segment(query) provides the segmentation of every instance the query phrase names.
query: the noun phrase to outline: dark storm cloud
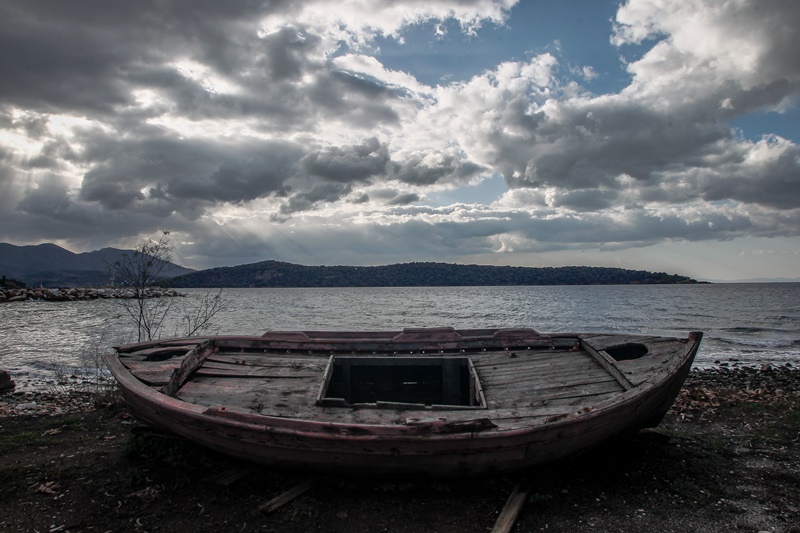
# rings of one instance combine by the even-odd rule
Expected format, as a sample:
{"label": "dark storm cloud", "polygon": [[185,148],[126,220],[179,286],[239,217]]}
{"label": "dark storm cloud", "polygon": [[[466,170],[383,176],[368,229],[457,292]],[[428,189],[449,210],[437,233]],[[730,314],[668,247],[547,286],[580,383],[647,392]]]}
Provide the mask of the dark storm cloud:
{"label": "dark storm cloud", "polygon": [[77,159],[77,155],[73,150],[69,143],[59,139],[53,139],[44,143],[38,156],[34,157],[27,161],[25,166],[29,168],[44,169],[57,169],[62,167],[64,162]]}
{"label": "dark storm cloud", "polygon": [[392,106],[398,100],[398,96],[381,84],[374,81],[360,78],[344,72],[333,71],[328,73],[322,73],[318,76],[313,85],[309,87],[308,98],[319,110],[323,117],[331,119],[343,120],[357,127],[369,128],[378,125],[398,125],[400,118],[397,112]]}
{"label": "dark storm cloud", "polygon": [[[313,181],[363,182],[384,173],[389,162],[388,146],[370,138],[360,144],[314,149],[315,143],[250,138],[187,137],[167,128],[148,125],[149,120],[175,116],[187,121],[248,121],[252,131],[285,138],[287,132],[317,128],[322,118],[356,126],[398,122],[398,115],[385,100],[396,98],[381,85],[327,69],[319,36],[298,25],[285,25],[264,33],[258,23],[264,16],[295,8],[288,2],[138,2],[80,2],[74,3],[36,1],[0,4],[0,101],[4,102],[1,125],[25,132],[27,138],[44,140],[38,155],[21,162],[18,169],[57,169],[67,160],[87,169],[76,195],[68,191],[59,198],[77,203],[70,208],[79,212],[87,203],[108,211],[133,210],[163,217],[175,212],[192,219],[221,203],[241,203],[273,195],[291,198],[282,210],[287,213],[304,210],[322,201],[331,202],[350,191],[346,186],[334,190]],[[72,140],[50,137],[48,112],[84,115],[95,123],[81,126]],[[43,208],[41,194],[28,190],[22,205],[29,212]],[[309,177],[307,190],[288,193],[293,187],[286,184],[297,175]],[[232,84],[233,91],[217,91],[214,80]],[[9,111],[9,106],[27,110],[23,113]]]}
{"label": "dark storm cloud", "polygon": [[519,225],[518,232],[537,244],[530,250],[579,249],[588,245],[600,248],[624,248],[634,243],[638,245],[650,245],[667,239],[700,240],[738,236],[753,229],[748,216],[742,215],[731,217],[718,213],[710,213],[706,216],[692,221],[680,216],[649,213],[638,210],[626,214],[622,218],[599,213],[591,216],[573,217],[564,217],[536,220]]}
{"label": "dark storm cloud", "polygon": [[[34,0],[22,3],[4,3],[0,11],[0,102],[43,112],[77,112],[106,121],[118,120],[109,113],[128,113],[136,103],[134,90],[153,89],[168,100],[160,111],[168,110],[194,120],[204,118],[263,117],[262,127],[276,131],[284,125],[301,125],[315,115],[317,106],[325,115],[360,124],[397,121],[397,114],[381,100],[390,95],[383,87],[344,75],[325,71],[319,36],[298,26],[284,26],[268,34],[259,33],[259,19],[290,8],[290,2],[160,2],[152,1],[128,3],[118,1],[69,3]],[[189,80],[174,62],[187,59],[211,69],[212,73],[234,80],[239,90],[234,94],[220,94],[207,88],[202,80]],[[310,74],[308,91],[297,88],[296,81],[305,74]],[[140,109],[134,112],[144,119],[148,112]]]}
{"label": "dark storm cloud", "polygon": [[581,190],[566,191],[558,196],[552,203],[552,207],[563,207],[574,210],[581,211],[600,211],[612,207],[616,204],[620,194],[616,191],[591,189]]}
{"label": "dark storm cloud", "polygon": [[417,202],[421,199],[419,195],[415,193],[403,193],[405,194],[400,194],[391,199],[387,201],[387,205],[394,206],[411,204]]}
{"label": "dark storm cloud", "polygon": [[266,69],[267,75],[272,78],[292,80],[298,79],[306,69],[308,51],[313,50],[319,42],[319,38],[308,34],[295,27],[287,26],[263,38],[263,46],[265,50],[265,59],[262,64]]}
{"label": "dark storm cloud", "polygon": [[71,202],[68,196],[68,188],[64,180],[55,175],[51,175],[41,178],[35,188],[30,189],[16,207],[22,211],[31,215],[43,214],[52,216],[71,223],[84,223],[91,220]]}
{"label": "dark storm cloud", "polygon": [[309,174],[323,178],[327,180],[341,182],[366,181],[372,177],[384,174],[390,159],[387,145],[372,137],[357,145],[336,147],[329,147],[323,150],[306,155],[300,163],[301,170]]}
{"label": "dark storm cloud", "polygon": [[[160,1],[125,2],[116,0],[100,1],[62,2],[58,0],[31,0],[24,2],[3,2],[0,9],[0,99],[15,105],[48,110],[80,110],[88,113],[107,112],[118,106],[132,103],[127,80],[176,56],[196,56],[220,68],[235,69],[248,56],[241,54],[238,27],[250,24],[280,7],[280,2],[224,2]],[[255,27],[249,40],[255,40]]]}
{"label": "dark storm cloud", "polygon": [[[68,184],[56,174],[50,174],[39,178],[37,186],[26,191],[14,210],[0,210],[0,238],[37,242],[46,234],[50,240],[62,239],[82,244],[93,249],[107,246],[110,239],[121,238],[142,232],[148,233],[162,229],[164,222],[164,217],[154,217],[151,212],[144,210],[108,210],[99,205],[83,202],[77,202],[70,196]],[[174,216],[169,219],[169,228],[185,228],[182,217]]]}
{"label": "dark storm cloud", "polygon": [[[398,163],[394,163],[391,168],[391,177],[413,185],[431,185],[442,182],[467,183],[471,179],[488,172],[487,168],[470,161],[462,154],[446,154],[439,151],[432,150],[423,154],[413,154]],[[432,164],[426,161],[427,156],[436,161]]]}
{"label": "dark storm cloud", "polygon": [[339,200],[351,191],[351,187],[347,184],[328,182],[326,183],[317,183],[308,189],[293,195],[284,203],[280,206],[280,214],[285,215],[311,210],[320,203],[331,203]]}
{"label": "dark storm cloud", "polygon": [[24,131],[27,136],[33,139],[41,139],[48,131],[47,126],[48,118],[47,116],[35,113],[26,113],[16,120],[8,122],[10,127]]}
{"label": "dark storm cloud", "polygon": [[521,139],[496,139],[499,150],[497,165],[504,168],[507,179],[513,186],[536,187],[556,186],[568,189],[584,189],[592,186],[618,188],[617,176],[628,175],[643,185],[658,179],[666,169],[679,169],[703,165],[703,158],[716,148],[716,143],[733,138],[730,129],[720,122],[700,123],[696,114],[679,117],[659,113],[642,105],[636,105],[619,98],[600,98],[592,100],[565,101],[559,105],[558,117],[537,121],[527,133],[528,146],[520,146]]}
{"label": "dark storm cloud", "polygon": [[0,8],[0,69],[4,73],[0,78],[0,99],[21,107],[29,107],[47,111],[71,109],[87,112],[108,111],[113,106],[128,102],[127,90],[111,72],[115,66],[123,67],[129,60],[128,51],[121,47],[112,46],[114,39],[104,32],[82,31],[49,13],[35,2],[18,3],[5,2]]}
{"label": "dark storm cloud", "polygon": [[[283,131],[287,129],[310,127],[318,117],[313,94],[297,85],[298,78],[307,74],[309,83],[326,76],[323,62],[315,57],[319,52],[320,38],[293,27],[286,27],[261,38],[256,37],[256,28],[255,24],[235,34],[230,36],[230,56],[209,58],[204,49],[192,50],[190,58],[203,68],[210,67],[212,72],[191,72],[193,65],[182,66],[166,61],[136,66],[127,74],[132,84],[157,90],[171,103],[171,112],[192,120],[245,118],[254,121],[256,128],[266,131]],[[215,90],[213,83],[205,79],[208,75],[220,77],[236,86],[234,92],[229,94]],[[326,91],[334,92],[341,84],[322,83]],[[167,60],[180,58],[168,56]],[[192,73],[199,79],[192,79]]]}
{"label": "dark storm cloud", "polygon": [[698,179],[698,191],[707,201],[717,201],[729,199],[737,200],[743,203],[754,203],[777,209],[788,210],[800,207],[800,147],[782,139],[771,137],[760,141],[749,155],[750,161],[744,160],[740,165],[719,166]]}
{"label": "dark storm cloud", "polygon": [[178,139],[152,132],[148,135],[124,140],[117,140],[102,136],[86,137],[85,162],[92,162],[92,169],[84,175],[79,195],[84,200],[98,203],[111,210],[131,208],[152,201],[172,203],[172,208],[189,216],[196,215],[198,204],[212,205],[219,202],[237,203],[267,196],[280,190],[286,181],[293,176],[295,166],[303,154],[302,149],[294,143],[283,141],[241,141],[227,144],[197,140]]}

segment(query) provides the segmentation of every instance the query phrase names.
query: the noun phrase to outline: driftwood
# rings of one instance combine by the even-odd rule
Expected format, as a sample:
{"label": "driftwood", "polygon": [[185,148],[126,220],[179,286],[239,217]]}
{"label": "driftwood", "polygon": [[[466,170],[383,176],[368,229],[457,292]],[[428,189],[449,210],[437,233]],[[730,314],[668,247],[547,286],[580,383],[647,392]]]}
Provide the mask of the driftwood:
{"label": "driftwood", "polygon": [[531,488],[531,483],[518,483],[514,488],[505,505],[497,519],[491,533],[507,533],[511,531],[518,517],[528,498]]}
{"label": "driftwood", "polygon": [[313,482],[309,480],[295,486],[276,497],[259,506],[258,510],[262,512],[269,513],[273,512],[309,490],[312,486]]}
{"label": "driftwood", "polygon": [[254,470],[250,467],[232,467],[218,474],[214,479],[215,484],[227,487],[251,474]]}

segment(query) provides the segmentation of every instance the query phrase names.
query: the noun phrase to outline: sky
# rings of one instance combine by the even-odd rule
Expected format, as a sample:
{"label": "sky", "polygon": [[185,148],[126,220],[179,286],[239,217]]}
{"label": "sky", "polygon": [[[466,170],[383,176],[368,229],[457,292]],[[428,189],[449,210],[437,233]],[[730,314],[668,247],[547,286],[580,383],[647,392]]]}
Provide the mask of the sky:
{"label": "sky", "polygon": [[132,247],[169,229],[175,262],[198,269],[274,260],[310,265],[380,265],[417,261],[528,266],[607,266],[673,273],[706,280],[800,278],[800,3],[781,0],[640,0],[616,1],[413,0],[265,1],[167,0],[0,0],[0,241],[23,245],[53,242],[75,252]]}

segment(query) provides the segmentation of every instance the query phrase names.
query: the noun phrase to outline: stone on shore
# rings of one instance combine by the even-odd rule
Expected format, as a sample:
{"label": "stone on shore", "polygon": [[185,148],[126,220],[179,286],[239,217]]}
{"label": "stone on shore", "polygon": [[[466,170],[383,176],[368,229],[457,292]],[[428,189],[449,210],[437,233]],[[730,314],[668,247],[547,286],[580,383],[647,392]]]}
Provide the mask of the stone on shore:
{"label": "stone on shore", "polygon": [[15,382],[11,378],[11,376],[9,372],[5,370],[0,370],[0,394],[8,392],[13,392],[16,386]]}

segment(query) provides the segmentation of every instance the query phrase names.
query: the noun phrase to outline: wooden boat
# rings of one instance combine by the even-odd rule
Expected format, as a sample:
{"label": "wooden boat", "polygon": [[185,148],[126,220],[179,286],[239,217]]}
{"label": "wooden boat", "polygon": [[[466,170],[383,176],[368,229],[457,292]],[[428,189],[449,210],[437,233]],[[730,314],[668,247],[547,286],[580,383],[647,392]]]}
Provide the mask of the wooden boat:
{"label": "wooden boat", "polygon": [[478,329],[428,328],[386,332],[269,332],[262,336],[224,336],[162,340],[122,346],[104,357],[134,415],[142,421],[233,456],[268,465],[372,475],[381,474],[452,476],[509,471],[550,462],[578,454],[612,437],[658,424],[673,402],[688,373],[703,334],[696,331],[684,338],[597,334],[540,334],[531,329]]}

